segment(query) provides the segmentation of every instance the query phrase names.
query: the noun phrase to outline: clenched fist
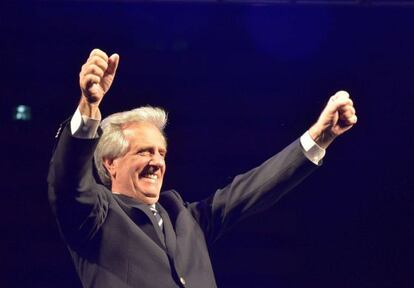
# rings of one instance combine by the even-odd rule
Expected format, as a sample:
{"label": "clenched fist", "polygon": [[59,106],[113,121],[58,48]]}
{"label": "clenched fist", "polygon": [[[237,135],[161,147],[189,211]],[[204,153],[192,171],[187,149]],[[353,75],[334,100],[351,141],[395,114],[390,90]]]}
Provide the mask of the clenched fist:
{"label": "clenched fist", "polygon": [[81,113],[88,116],[94,116],[91,114],[96,114],[96,111],[91,111],[97,109],[105,94],[111,86],[115,76],[119,61],[119,54],[112,54],[109,58],[106,53],[98,49],[91,50],[91,52],[85,64],[83,65],[79,75],[79,82],[82,94],[80,104]]}
{"label": "clenched fist", "polygon": [[346,91],[340,91],[333,95],[329,100],[326,106],[320,115],[317,121],[309,130],[310,135],[315,141],[319,145],[323,148],[327,148],[332,141],[338,136],[347,131],[355,125],[357,121],[356,111],[349,95]]}

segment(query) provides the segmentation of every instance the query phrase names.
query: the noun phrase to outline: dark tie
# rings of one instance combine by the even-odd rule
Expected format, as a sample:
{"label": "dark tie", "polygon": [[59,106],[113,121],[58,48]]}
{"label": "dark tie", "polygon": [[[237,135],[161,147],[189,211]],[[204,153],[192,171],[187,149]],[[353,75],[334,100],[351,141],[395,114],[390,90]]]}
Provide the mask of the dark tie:
{"label": "dark tie", "polygon": [[151,206],[150,205],[150,209],[154,215],[157,221],[158,226],[163,230],[163,220],[158,212],[155,207]]}

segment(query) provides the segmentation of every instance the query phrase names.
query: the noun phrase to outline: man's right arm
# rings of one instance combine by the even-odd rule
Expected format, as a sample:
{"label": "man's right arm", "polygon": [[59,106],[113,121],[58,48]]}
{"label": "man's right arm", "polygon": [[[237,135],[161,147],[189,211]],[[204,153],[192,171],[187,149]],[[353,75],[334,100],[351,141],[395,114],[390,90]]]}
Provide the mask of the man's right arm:
{"label": "man's right arm", "polygon": [[72,243],[85,238],[91,238],[99,226],[99,219],[105,219],[105,209],[101,208],[107,206],[108,201],[103,186],[97,184],[93,172],[93,155],[99,138],[87,139],[80,139],[73,136],[71,132],[69,123],[66,123],[60,136],[50,163],[48,179],[49,198],[53,211],[57,218],[60,227],[67,240]]}
{"label": "man's right arm", "polygon": [[80,71],[80,86],[82,94],[78,107],[70,122],[66,124],[60,136],[50,164],[48,179],[50,201],[61,228],[68,241],[92,237],[105,217],[108,204],[107,190],[102,185],[98,185],[93,174],[93,155],[99,139],[98,130],[101,117],[99,110],[99,105],[112,83],[118,63],[119,57],[116,53],[109,58],[102,50],[94,49]]}

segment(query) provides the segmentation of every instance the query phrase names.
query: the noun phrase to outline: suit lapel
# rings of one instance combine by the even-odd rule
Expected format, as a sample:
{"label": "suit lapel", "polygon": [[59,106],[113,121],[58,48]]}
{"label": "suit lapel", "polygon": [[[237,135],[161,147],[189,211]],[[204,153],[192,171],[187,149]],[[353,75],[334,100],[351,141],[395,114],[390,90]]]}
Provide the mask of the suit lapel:
{"label": "suit lapel", "polygon": [[156,205],[156,206],[163,220],[164,231],[165,237],[165,242],[167,250],[168,255],[173,259],[175,258],[176,242],[176,235],[174,229],[172,225],[172,222],[166,210],[159,204]]}
{"label": "suit lapel", "polygon": [[147,234],[155,243],[163,249],[166,249],[164,237],[163,233],[157,223],[155,218],[148,205],[136,202],[135,200],[130,197],[120,194],[114,194],[114,198],[118,200],[118,203],[122,209],[136,225],[140,227],[143,232]]}

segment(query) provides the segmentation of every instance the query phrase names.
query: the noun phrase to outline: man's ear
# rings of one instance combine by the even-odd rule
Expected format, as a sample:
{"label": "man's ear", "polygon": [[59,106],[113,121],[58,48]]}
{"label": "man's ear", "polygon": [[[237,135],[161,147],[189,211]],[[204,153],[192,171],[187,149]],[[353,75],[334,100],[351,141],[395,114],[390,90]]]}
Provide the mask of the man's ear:
{"label": "man's ear", "polygon": [[116,177],[116,161],[113,160],[115,159],[104,158],[103,160],[103,164],[107,170],[112,179]]}

